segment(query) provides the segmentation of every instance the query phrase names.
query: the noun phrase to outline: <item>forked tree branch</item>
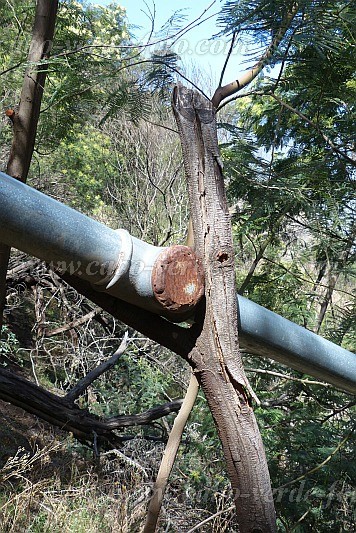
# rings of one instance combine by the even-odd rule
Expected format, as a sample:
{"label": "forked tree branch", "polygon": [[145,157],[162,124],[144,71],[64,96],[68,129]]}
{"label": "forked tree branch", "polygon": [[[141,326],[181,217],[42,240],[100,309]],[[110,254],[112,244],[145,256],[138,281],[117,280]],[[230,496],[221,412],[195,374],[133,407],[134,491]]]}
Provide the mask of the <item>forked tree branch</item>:
{"label": "forked tree branch", "polygon": [[298,2],[294,2],[290,9],[286,14],[284,19],[281,24],[281,26],[263,55],[255,65],[244,73],[236,80],[224,86],[219,86],[216,90],[211,101],[216,109],[224,99],[241,90],[252,82],[269,63],[287,32],[292,22],[298,11]]}
{"label": "forked tree branch", "polygon": [[[0,368],[0,399],[15,405],[65,431],[73,433],[78,440],[86,444],[92,444],[94,435],[99,439],[99,444],[106,448],[119,447],[123,439],[117,436],[114,431],[133,426],[150,424],[154,421],[180,409],[182,403],[180,399],[154,407],[140,414],[115,416],[104,419],[93,414],[88,411],[77,406],[74,402],[76,395],[62,397],[52,393],[24,378],[4,369]],[[93,379],[88,379],[83,388],[83,382],[79,382],[81,395]]]}

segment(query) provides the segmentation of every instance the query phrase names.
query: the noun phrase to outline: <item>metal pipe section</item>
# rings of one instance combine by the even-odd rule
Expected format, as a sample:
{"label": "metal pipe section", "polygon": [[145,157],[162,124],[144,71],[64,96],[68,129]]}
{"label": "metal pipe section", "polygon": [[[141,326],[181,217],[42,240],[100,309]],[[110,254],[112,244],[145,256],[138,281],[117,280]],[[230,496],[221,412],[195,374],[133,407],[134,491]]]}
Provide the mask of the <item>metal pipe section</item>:
{"label": "metal pipe section", "polygon": [[271,358],[294,369],[329,383],[341,389],[356,395],[356,354],[352,353],[310,331],[243,297],[238,294],[239,338],[241,347],[250,353],[260,356]]}
{"label": "metal pipe section", "polygon": [[[205,291],[198,261],[189,247],[172,247],[179,250],[169,262],[165,261],[167,249],[153,246],[133,237],[125,229],[113,230],[3,173],[0,173],[0,241],[23,251],[49,263],[54,270],[64,271],[87,280],[98,290],[107,292],[116,297],[173,320],[180,321],[191,315],[197,302]],[[173,271],[176,282],[163,301],[152,277],[152,271],[163,273],[167,278]]]}
{"label": "metal pipe section", "polygon": [[[192,315],[195,306],[204,292],[203,277],[199,263],[190,248],[179,246],[168,248],[157,248],[132,237],[124,230],[113,230],[99,223],[22,183],[0,172],[0,241],[49,262],[54,269],[64,270],[89,281],[96,289],[104,292],[175,321],[181,321]],[[356,394],[356,355],[291,322],[243,297],[238,295],[240,345],[250,353],[274,359],[290,367],[328,382],[337,387]]]}

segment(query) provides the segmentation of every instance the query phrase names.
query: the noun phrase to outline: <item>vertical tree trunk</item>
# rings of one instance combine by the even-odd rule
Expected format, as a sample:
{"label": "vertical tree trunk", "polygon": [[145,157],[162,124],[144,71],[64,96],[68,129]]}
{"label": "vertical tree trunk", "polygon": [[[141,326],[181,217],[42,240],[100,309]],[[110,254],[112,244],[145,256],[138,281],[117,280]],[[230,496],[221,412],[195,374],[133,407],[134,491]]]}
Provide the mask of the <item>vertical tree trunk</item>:
{"label": "vertical tree trunk", "polygon": [[205,275],[206,308],[202,321],[194,327],[202,329],[190,356],[192,366],[203,389],[216,424],[226,458],[228,471],[234,493],[240,533],[268,533],[276,531],[275,513],[268,469],[263,445],[251,405],[251,399],[254,395],[245,376],[239,350],[234,258],[231,225],[226,198],[216,132],[215,110],[212,103],[194,91],[177,86],[173,96],[173,107],[181,138],[194,232],[195,249],[203,264]]}
{"label": "vertical tree trunk", "polygon": [[[29,65],[25,73],[19,106],[12,116],[13,124],[13,139],[6,173],[26,183],[26,181],[33,153],[42,98],[46,77],[47,63],[38,64],[39,62],[49,57],[53,39],[55,23],[58,6],[58,0],[38,0],[37,4],[30,48],[27,60]],[[10,251],[9,247],[0,242],[0,331],[1,333],[2,318],[6,294],[6,275]]]}

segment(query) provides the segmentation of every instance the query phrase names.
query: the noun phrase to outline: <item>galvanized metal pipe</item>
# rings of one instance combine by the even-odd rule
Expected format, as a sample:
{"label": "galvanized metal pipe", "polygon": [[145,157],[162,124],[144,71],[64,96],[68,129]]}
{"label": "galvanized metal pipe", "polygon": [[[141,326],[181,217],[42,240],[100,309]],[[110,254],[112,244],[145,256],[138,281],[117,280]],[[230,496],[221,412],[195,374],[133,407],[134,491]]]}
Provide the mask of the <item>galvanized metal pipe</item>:
{"label": "galvanized metal pipe", "polygon": [[[1,172],[0,175],[0,241],[23,251],[50,263],[54,269],[67,272],[87,280],[98,290],[103,291],[148,310],[178,321],[182,320],[191,314],[197,302],[204,292],[203,280],[198,263],[191,249],[187,247],[175,247],[167,261],[167,249],[153,246],[133,237],[125,229],[113,230]],[[163,295],[159,282],[162,277],[172,279],[172,272],[176,281]]]}
{"label": "galvanized metal pipe", "polygon": [[[157,248],[132,237],[124,230],[113,230],[44,195],[0,172],[0,241],[40,258],[89,281],[96,289],[104,291],[126,301],[177,321],[189,316],[203,291],[203,283],[196,260],[187,247]],[[241,346],[251,353],[274,359],[290,367],[326,381],[337,387],[356,394],[356,355],[291,322],[243,297],[238,296],[239,320],[239,334]]]}
{"label": "galvanized metal pipe", "polygon": [[238,294],[239,338],[241,347],[250,353],[273,359],[294,369],[310,375],[329,383],[341,389],[356,395],[356,354],[352,353],[314,333],[243,297]]}

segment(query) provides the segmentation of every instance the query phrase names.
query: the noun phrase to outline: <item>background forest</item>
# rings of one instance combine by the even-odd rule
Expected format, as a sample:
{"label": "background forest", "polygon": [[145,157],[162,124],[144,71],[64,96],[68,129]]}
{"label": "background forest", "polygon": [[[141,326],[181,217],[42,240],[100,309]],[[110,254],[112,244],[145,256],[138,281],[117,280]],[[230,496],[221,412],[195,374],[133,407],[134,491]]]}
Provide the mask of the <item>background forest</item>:
{"label": "background forest", "polygon": [[[352,296],[355,252],[354,183],[355,164],[354,117],[356,94],[355,65],[355,5],[352,1],[301,0],[302,14],[259,76],[218,112],[219,137],[233,223],[239,293],[350,350],[355,350],[355,302]],[[212,97],[206,76],[186,67],[170,46],[188,22],[179,12],[150,38],[160,46],[141,48],[134,42],[132,24],[118,3],[105,7],[70,0],[60,2],[34,154],[27,183],[113,228],[123,227],[139,239],[161,246],[185,243],[189,215],[181,151],[170,104],[173,83],[190,80]],[[143,526],[149,492],[175,415],[118,433],[122,446],[98,451],[94,443],[90,446],[11,405],[0,401],[0,532],[136,532]],[[353,397],[267,359],[244,353],[244,363],[251,383],[262,405],[255,412],[267,451],[280,532],[354,532],[355,484]],[[72,388],[78,380],[114,353],[128,328],[76,293],[42,263],[13,250],[9,272],[5,317],[0,339],[0,365],[60,395]],[[230,491],[219,441],[204,395],[200,393],[187,427],[165,499],[159,531],[236,532]],[[134,414],[184,396],[190,370],[180,358],[130,329],[127,347],[115,366],[94,382],[77,402],[99,416]],[[34,17],[35,1],[0,0],[0,74],[0,170],[5,170],[11,145],[12,123],[5,112],[19,103]],[[216,32],[243,41],[249,66],[262,54],[286,1],[215,2],[221,11]],[[236,75],[246,66],[236,65]]]}

